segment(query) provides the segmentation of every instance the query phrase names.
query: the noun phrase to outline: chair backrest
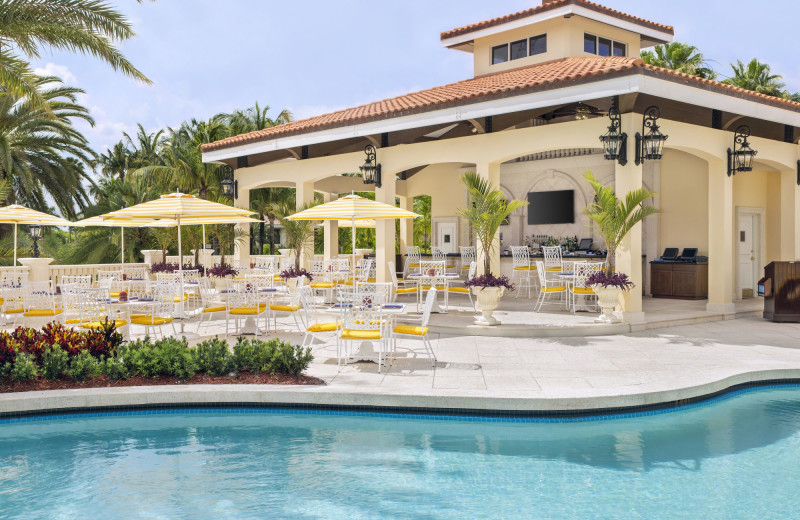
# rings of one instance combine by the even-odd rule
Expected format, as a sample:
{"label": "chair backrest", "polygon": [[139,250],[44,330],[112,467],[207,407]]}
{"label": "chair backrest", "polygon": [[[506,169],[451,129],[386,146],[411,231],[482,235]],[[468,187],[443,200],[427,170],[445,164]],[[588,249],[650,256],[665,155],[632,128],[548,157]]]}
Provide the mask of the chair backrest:
{"label": "chair backrest", "polygon": [[23,297],[24,303],[24,308],[28,310],[34,309],[41,310],[55,310],[55,302],[52,281],[47,281],[27,282],[24,287]]}
{"label": "chair backrest", "polygon": [[562,271],[569,273],[574,273],[576,268],[580,264],[584,264],[588,262],[585,260],[562,260]]}
{"label": "chair backrest", "polygon": [[593,268],[586,262],[576,263],[573,267],[574,271],[573,279],[573,283],[575,287],[585,288],[587,279],[591,276],[594,272]]}
{"label": "chair backrest", "polygon": [[336,287],[336,299],[337,303],[342,304],[355,304],[358,297],[358,293],[356,288],[353,286],[341,285]]}
{"label": "chair backrest", "polygon": [[306,326],[309,326],[317,322],[318,318],[317,319],[316,307],[314,303],[313,290],[309,285],[307,285],[300,288],[298,292],[305,319]]}
{"label": "chair backrest", "polygon": [[427,293],[423,309],[421,324],[422,327],[426,327],[428,324],[432,310],[436,300],[436,296],[437,290],[432,287]]}
{"label": "chair backrest", "polygon": [[200,297],[202,307],[205,308],[211,307],[214,297],[214,293],[213,289],[212,284],[208,277],[204,277],[200,279],[198,286],[198,290]]}
{"label": "chair backrest", "polygon": [[147,280],[148,278],[147,269],[139,267],[125,267],[124,271],[127,280]]}
{"label": "chair backrest", "polygon": [[350,330],[381,330],[384,325],[380,306],[366,306],[356,305],[351,308],[345,310],[342,314],[343,328]]}
{"label": "chair backrest", "polygon": [[156,281],[160,284],[176,284],[180,283],[180,273],[176,271],[171,273],[156,273]]}
{"label": "chair backrest", "polygon": [[406,255],[411,261],[411,259],[415,260],[419,260],[421,256],[421,251],[420,246],[407,246],[406,249]]}
{"label": "chair backrest", "polygon": [[152,287],[148,280],[134,280],[136,279],[127,281],[128,298],[131,299],[148,298],[152,297]]}
{"label": "chair backrest", "polygon": [[191,269],[189,270],[182,270],[185,283],[186,282],[199,282],[200,274],[198,269]]}
{"label": "chair backrest", "polygon": [[243,276],[245,281],[255,285],[258,290],[270,288],[274,287],[274,276],[270,273],[265,273],[256,272],[252,273],[248,273]]}
{"label": "chair backrest", "polygon": [[62,286],[62,292],[63,290],[63,286],[70,285],[87,288],[92,286],[93,278],[91,275],[63,275],[60,277],[60,281],[59,285]]}
{"label": "chair backrest", "polygon": [[374,272],[375,259],[370,258],[364,260],[360,273],[357,273],[359,279],[365,282],[369,280],[370,276]]}
{"label": "chair backrest", "polygon": [[29,274],[27,270],[17,269],[11,269],[0,272],[0,285],[14,287],[18,287],[27,282]]}
{"label": "chair backrest", "polygon": [[291,258],[287,256],[281,256],[279,260],[279,264],[278,270],[281,272],[286,270],[293,266],[294,262],[293,262],[292,258]]}
{"label": "chair backrest", "polygon": [[540,286],[544,288],[547,286],[547,281],[545,265],[543,261],[537,259],[536,263],[537,269],[536,269],[539,280]]}
{"label": "chair backrest", "polygon": [[81,321],[85,322],[92,321],[101,321],[105,320],[111,315],[110,304],[109,290],[104,287],[89,288],[77,287],[74,292],[74,304],[77,308],[77,313]]}
{"label": "chair backrest", "polygon": [[120,270],[98,270],[97,277],[98,281],[101,281],[109,279],[116,281],[122,281],[123,275],[122,277],[123,272]]}
{"label": "chair backrest", "polygon": [[255,258],[254,267],[257,268],[269,270],[274,271],[276,267],[276,257],[272,256],[259,256]]}
{"label": "chair backrest", "polygon": [[435,261],[446,261],[447,254],[443,248],[439,247],[432,247],[432,256]]}
{"label": "chair backrest", "polygon": [[376,305],[382,305],[391,302],[392,296],[392,290],[393,286],[391,282],[385,283],[363,282],[359,282],[356,287],[357,291],[357,298],[364,303],[364,298],[369,298],[369,303]]}
{"label": "chair backrest", "polygon": [[326,271],[327,263],[324,259],[320,260],[313,260],[311,263],[311,272],[316,275],[318,274],[320,275]]}
{"label": "chair backrest", "polygon": [[179,284],[159,283],[154,286],[153,293],[152,315],[159,317],[172,317],[175,313],[175,295],[180,293]]}
{"label": "chair backrest", "polygon": [[431,271],[429,270],[434,269],[434,276],[440,276],[445,274],[446,265],[446,261],[427,260],[425,261],[420,261],[420,272],[424,275],[428,275]]}
{"label": "chair backrest", "polygon": [[22,286],[16,285],[12,285],[9,281],[9,285],[0,285],[0,296],[3,300],[2,307],[5,311],[22,309],[24,308],[23,293],[24,292]]}
{"label": "chair backrest", "polygon": [[469,280],[475,277],[477,272],[477,262],[473,260],[469,265],[469,272],[468,270],[467,280]]}
{"label": "chair backrest", "polygon": [[529,267],[530,263],[530,258],[528,248],[527,246],[510,246],[511,252],[512,252],[513,266],[514,268],[519,267]]}
{"label": "chair backrest", "polygon": [[560,246],[543,246],[542,248],[544,256],[544,264],[545,268],[561,267],[562,258]]}
{"label": "chair backrest", "polygon": [[475,246],[460,246],[459,249],[462,263],[466,265],[476,259],[477,255],[476,248]]}
{"label": "chair backrest", "polygon": [[395,289],[399,286],[399,282],[397,276],[394,263],[393,261],[388,261],[387,264],[388,265],[391,279],[391,283],[392,285]]}

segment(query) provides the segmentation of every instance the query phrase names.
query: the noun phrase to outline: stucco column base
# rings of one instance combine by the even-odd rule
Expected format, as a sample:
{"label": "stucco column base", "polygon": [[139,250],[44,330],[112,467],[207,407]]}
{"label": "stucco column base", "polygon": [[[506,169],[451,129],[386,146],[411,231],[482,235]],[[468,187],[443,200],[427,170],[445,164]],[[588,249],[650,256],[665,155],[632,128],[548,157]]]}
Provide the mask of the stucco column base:
{"label": "stucco column base", "polygon": [[711,313],[718,314],[729,315],[733,316],[736,312],[735,303],[706,303],[706,311]]}
{"label": "stucco column base", "polygon": [[153,265],[153,263],[157,263],[161,262],[161,258],[162,252],[161,250],[142,250],[141,252],[143,256],[143,260],[145,264],[149,267]]}
{"label": "stucco column base", "polygon": [[29,280],[35,282],[49,281],[49,265],[53,262],[53,258],[18,258],[18,262],[22,265],[29,268]]}

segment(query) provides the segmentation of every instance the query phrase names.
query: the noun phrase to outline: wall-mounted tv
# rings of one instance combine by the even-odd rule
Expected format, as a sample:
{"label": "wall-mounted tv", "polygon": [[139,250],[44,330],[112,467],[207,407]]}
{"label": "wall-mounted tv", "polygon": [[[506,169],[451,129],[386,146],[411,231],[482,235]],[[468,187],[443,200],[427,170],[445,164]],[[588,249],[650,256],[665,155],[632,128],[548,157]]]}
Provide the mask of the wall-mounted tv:
{"label": "wall-mounted tv", "polygon": [[528,225],[555,224],[574,223],[574,190],[562,190],[560,191],[552,191],[532,192],[528,193]]}

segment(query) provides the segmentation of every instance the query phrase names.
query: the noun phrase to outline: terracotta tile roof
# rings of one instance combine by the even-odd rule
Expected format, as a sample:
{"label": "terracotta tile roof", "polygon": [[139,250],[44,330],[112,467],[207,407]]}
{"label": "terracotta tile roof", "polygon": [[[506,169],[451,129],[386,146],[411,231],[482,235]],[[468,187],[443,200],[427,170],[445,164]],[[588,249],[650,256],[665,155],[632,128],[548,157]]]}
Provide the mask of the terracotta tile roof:
{"label": "terracotta tile roof", "polygon": [[201,146],[204,153],[277,138],[426,112],[454,106],[460,106],[500,98],[520,95],[574,84],[585,83],[630,74],[643,74],[760,102],[800,112],[800,103],[767,95],[645,64],[641,59],[630,57],[590,57],[565,58],[502,72],[495,73],[396,97],[249,133],[231,137]]}
{"label": "terracotta tile roof", "polygon": [[567,5],[576,5],[604,14],[608,15],[646,27],[674,34],[674,30],[672,26],[665,25],[646,20],[626,13],[611,9],[596,3],[585,0],[555,0],[534,8],[465,26],[446,31],[441,33],[441,40],[444,40],[513,21],[532,16]]}

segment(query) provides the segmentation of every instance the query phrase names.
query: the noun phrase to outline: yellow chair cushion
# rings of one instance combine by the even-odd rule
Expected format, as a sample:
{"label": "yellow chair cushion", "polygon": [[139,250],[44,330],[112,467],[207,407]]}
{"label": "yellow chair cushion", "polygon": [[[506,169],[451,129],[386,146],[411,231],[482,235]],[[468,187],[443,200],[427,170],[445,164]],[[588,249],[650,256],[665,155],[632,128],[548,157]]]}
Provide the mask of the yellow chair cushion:
{"label": "yellow chair cushion", "polygon": [[537,267],[535,266],[520,266],[518,267],[514,267],[514,270],[519,270],[523,271],[528,270],[537,270]]}
{"label": "yellow chair cushion", "polygon": [[419,263],[413,263],[409,264],[409,267],[418,267],[416,268],[420,267],[420,264]]}
{"label": "yellow chair cushion", "polygon": [[270,309],[274,311],[285,312],[293,312],[299,310],[299,306],[295,306],[276,304],[271,304]]}
{"label": "yellow chair cushion", "polygon": [[273,277],[273,281],[283,281],[283,277],[282,279],[279,275],[274,275]]}
{"label": "yellow chair cushion", "polygon": [[377,330],[343,330],[340,336],[341,339],[348,340],[378,340],[382,338],[381,331]]}
{"label": "yellow chair cushion", "polygon": [[20,308],[19,309],[15,309],[7,310],[4,311],[5,314],[12,314],[21,313],[25,312],[24,309]]}
{"label": "yellow chair cushion", "polygon": [[[445,290],[445,287],[441,286],[436,286],[438,287],[435,287],[437,291],[441,291]],[[426,286],[422,288],[425,290],[430,290],[431,288],[431,286]]]}
{"label": "yellow chair cushion", "polygon": [[120,293],[121,292],[111,292],[109,293],[110,297],[114,298],[118,298]]}
{"label": "yellow chair cushion", "polygon": [[395,334],[404,334],[409,335],[422,336],[426,335],[428,331],[427,327],[414,326],[410,325],[401,325],[396,326],[393,330]]}
{"label": "yellow chair cushion", "polygon": [[336,322],[332,322],[328,323],[320,323],[314,324],[308,327],[307,331],[312,333],[317,332],[331,332],[335,331],[339,329],[341,325]]}
{"label": "yellow chair cushion", "polygon": [[64,323],[68,325],[84,323],[82,319],[68,319],[70,320],[66,320]]}
{"label": "yellow chair cushion", "polygon": [[[96,321],[88,322],[81,325],[80,328],[87,329],[96,329],[104,327],[104,322]],[[119,328],[123,326],[127,325],[127,321],[123,320],[114,320],[113,324],[115,328]]]}
{"label": "yellow chair cushion", "polygon": [[570,289],[575,294],[587,295],[591,295],[595,293],[594,292],[591,288],[579,287],[575,287]]}
{"label": "yellow chair cushion", "polygon": [[310,284],[310,287],[315,288],[332,288],[336,285],[335,284],[331,282],[318,282]]}
{"label": "yellow chair cushion", "polygon": [[[173,303],[180,303],[181,301],[182,300],[178,297],[174,297],[173,301],[175,302]],[[187,300],[189,295],[188,294],[184,294],[183,297],[183,301],[185,301]]]}
{"label": "yellow chair cushion", "polygon": [[546,268],[546,271],[551,272],[559,272],[563,269],[560,267],[552,267],[550,268]]}
{"label": "yellow chair cushion", "polygon": [[451,287],[447,289],[451,292],[466,294],[470,293],[470,289],[466,287]]}
{"label": "yellow chair cushion", "polygon": [[209,313],[225,311],[227,307],[223,305],[219,306],[216,306],[203,309],[203,313]]}
{"label": "yellow chair cushion", "polygon": [[398,288],[395,293],[401,294],[417,293],[417,289],[413,287],[409,287],[411,288]]}
{"label": "yellow chair cushion", "polygon": [[2,298],[0,298],[0,304],[1,306],[4,302],[4,299]]}
{"label": "yellow chair cushion", "polygon": [[255,307],[244,307],[234,308],[229,310],[229,314],[238,315],[255,315],[264,312],[266,308],[266,304],[259,304],[257,308]]}
{"label": "yellow chair cushion", "polygon": [[132,324],[157,326],[173,322],[173,318],[167,318],[154,316],[144,315],[142,316],[138,316],[130,318]]}
{"label": "yellow chair cushion", "polygon": [[47,317],[59,315],[63,312],[63,309],[57,309],[53,310],[47,309],[35,309],[24,312],[23,316],[28,317]]}
{"label": "yellow chair cushion", "polygon": [[540,288],[541,291],[546,293],[553,292],[562,292],[566,290],[566,288],[562,286],[558,286],[560,287],[544,287]]}

